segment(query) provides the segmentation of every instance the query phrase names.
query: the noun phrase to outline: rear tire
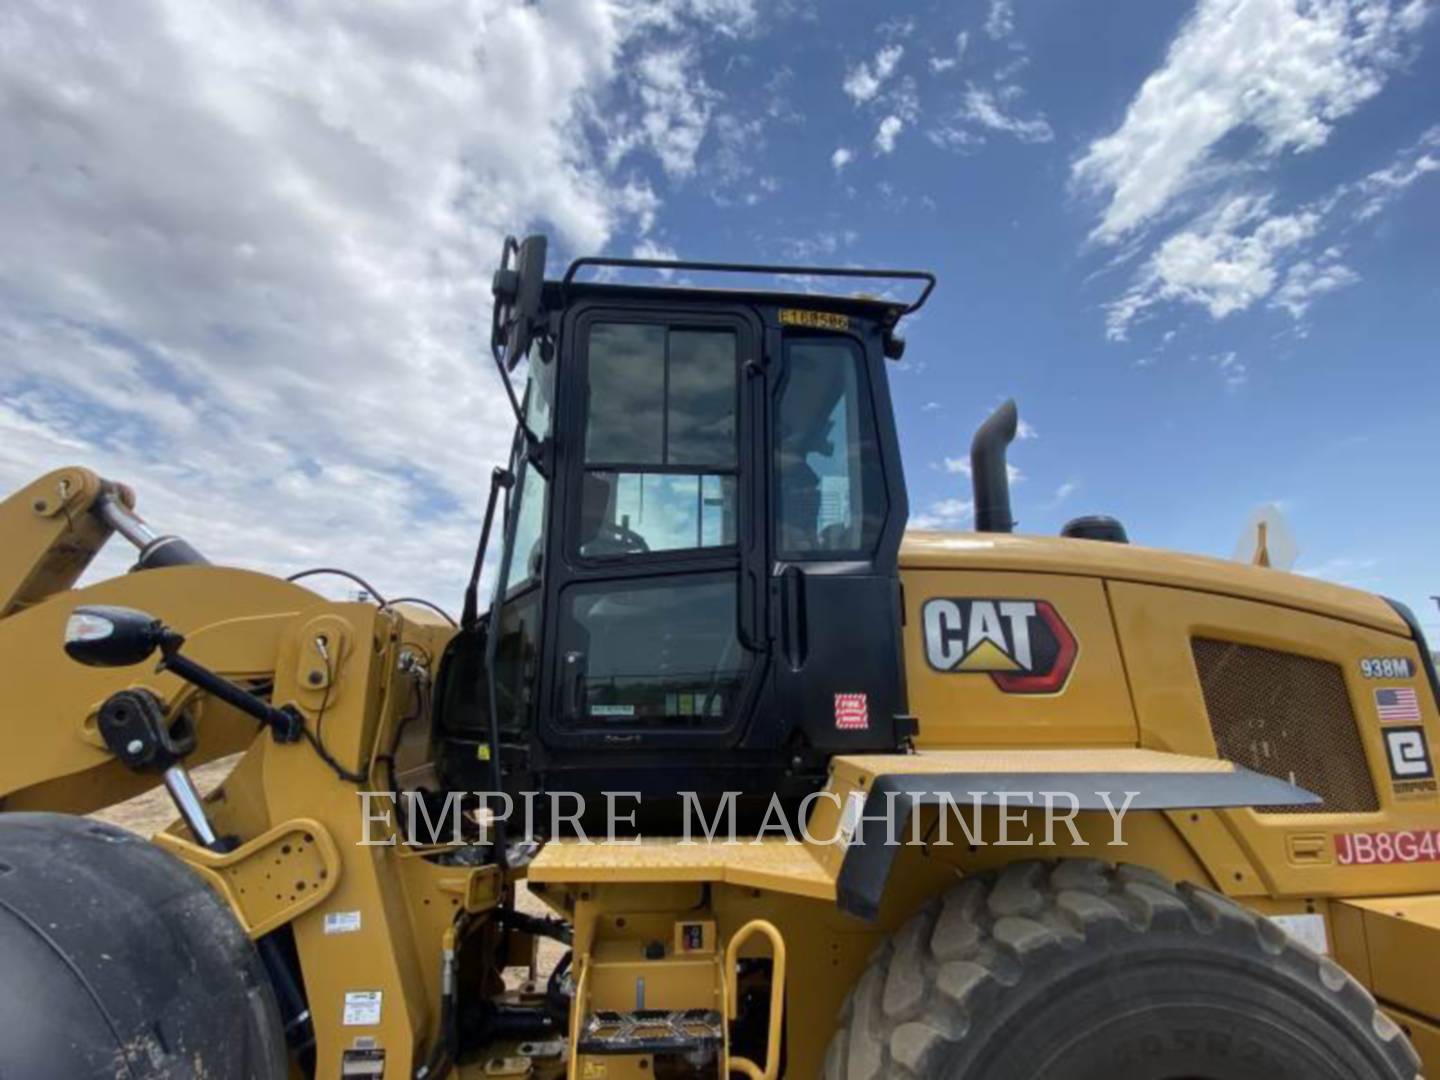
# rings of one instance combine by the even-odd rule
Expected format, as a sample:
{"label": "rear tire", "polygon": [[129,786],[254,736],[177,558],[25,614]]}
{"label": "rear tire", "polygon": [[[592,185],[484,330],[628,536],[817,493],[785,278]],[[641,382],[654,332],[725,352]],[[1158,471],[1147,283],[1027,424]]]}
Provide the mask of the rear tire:
{"label": "rear tire", "polygon": [[1371,996],[1337,964],[1294,943],[1278,927],[1229,899],[1189,885],[1178,886],[1142,867],[1114,867],[1089,859],[1054,863],[1027,862],[961,881],[909,920],[879,951],[845,1003],[825,1063],[824,1080],[861,1080],[944,1077],[948,1080],[1370,1080],[1418,1080],[1419,1059],[1397,1026],[1378,1010]]}
{"label": "rear tire", "polygon": [[0,1046],[0,1077],[35,1080],[281,1080],[288,1075],[281,1023],[272,988],[255,949],[228,906],[188,867],[156,846],[112,825],[58,814],[0,813]]}

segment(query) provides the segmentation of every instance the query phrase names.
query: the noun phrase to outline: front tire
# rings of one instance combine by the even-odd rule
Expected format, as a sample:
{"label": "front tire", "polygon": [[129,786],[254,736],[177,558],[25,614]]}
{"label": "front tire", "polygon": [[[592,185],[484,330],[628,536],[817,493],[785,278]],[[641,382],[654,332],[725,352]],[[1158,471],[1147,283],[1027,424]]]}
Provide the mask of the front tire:
{"label": "front tire", "polygon": [[825,1080],[863,1080],[943,1077],[947,1080],[1388,1080],[1419,1080],[1419,1059],[1396,1025],[1378,1010],[1371,996],[1337,964],[1294,943],[1278,927],[1228,899],[1190,885],[1177,886],[1147,869],[1067,859],[1056,863],[1027,862],[961,881],[909,920],[877,954],[846,1002],[825,1062]]}
{"label": "front tire", "polygon": [[160,848],[114,826],[78,817],[44,813],[0,813],[0,1077],[28,1080],[283,1080],[288,1074],[281,1020],[271,986],[256,950],[231,911],[197,874]]}

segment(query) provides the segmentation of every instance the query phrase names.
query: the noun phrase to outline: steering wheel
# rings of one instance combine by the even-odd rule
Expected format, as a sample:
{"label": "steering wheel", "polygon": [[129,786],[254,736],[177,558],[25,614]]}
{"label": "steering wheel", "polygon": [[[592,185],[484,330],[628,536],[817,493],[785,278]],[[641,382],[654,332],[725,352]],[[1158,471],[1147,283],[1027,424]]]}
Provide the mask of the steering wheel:
{"label": "steering wheel", "polygon": [[625,524],[607,522],[599,526],[595,534],[585,545],[584,555],[627,555],[648,553],[650,549],[644,537]]}

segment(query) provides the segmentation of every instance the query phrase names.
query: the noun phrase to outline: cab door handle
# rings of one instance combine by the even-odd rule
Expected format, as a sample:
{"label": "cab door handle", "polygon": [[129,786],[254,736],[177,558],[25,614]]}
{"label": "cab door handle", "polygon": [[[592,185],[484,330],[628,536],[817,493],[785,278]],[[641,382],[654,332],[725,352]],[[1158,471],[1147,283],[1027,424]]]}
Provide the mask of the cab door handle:
{"label": "cab door handle", "polygon": [[780,599],[781,607],[782,651],[785,659],[792,671],[800,671],[804,666],[808,652],[805,613],[805,576],[798,566],[790,565],[780,575]]}
{"label": "cab door handle", "polygon": [[562,684],[565,688],[564,704],[568,713],[573,718],[578,719],[583,718],[585,677],[587,668],[585,652],[572,651],[565,654],[565,667]]}

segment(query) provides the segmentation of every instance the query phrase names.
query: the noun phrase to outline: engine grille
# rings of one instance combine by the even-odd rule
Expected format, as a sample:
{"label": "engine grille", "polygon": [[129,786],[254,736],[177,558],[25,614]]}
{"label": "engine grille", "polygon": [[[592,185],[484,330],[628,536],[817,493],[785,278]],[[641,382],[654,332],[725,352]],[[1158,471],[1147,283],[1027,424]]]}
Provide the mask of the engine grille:
{"label": "engine grille", "polygon": [[1286,780],[1322,797],[1321,805],[1264,807],[1264,813],[1335,812],[1358,813],[1378,810],[1378,802],[1341,668],[1334,663],[1265,648],[1197,637],[1191,642],[1206,706],[1220,757],[1255,771]]}

